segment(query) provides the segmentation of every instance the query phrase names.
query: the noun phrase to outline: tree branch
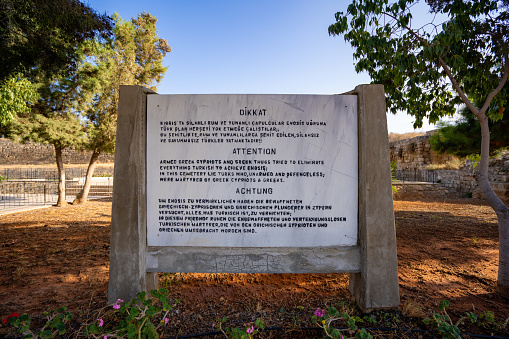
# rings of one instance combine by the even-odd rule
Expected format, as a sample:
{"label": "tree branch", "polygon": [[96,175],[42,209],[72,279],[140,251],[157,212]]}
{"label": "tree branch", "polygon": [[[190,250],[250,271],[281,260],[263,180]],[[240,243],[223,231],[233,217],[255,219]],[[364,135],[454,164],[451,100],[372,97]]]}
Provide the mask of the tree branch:
{"label": "tree branch", "polygon": [[495,96],[497,94],[501,91],[507,81],[509,77],[509,57],[507,51],[504,55],[505,66],[504,73],[501,80],[500,81],[498,86],[493,91],[489,93],[482,108],[481,109],[482,112],[486,112],[487,108],[488,108],[491,101]]}
{"label": "tree branch", "polygon": [[[461,88],[447,65],[439,55],[438,60],[440,64],[446,73],[450,80],[453,86],[462,100],[477,118],[479,114],[479,110],[475,106],[468,98],[464,92]],[[416,38],[426,47],[430,47],[429,43],[420,36],[413,30],[407,26],[401,26],[403,27]],[[399,22],[397,18],[389,13],[385,12],[381,12],[386,15],[387,15],[395,20]],[[507,61],[506,64],[507,66]]]}
{"label": "tree branch", "polygon": [[453,86],[462,100],[476,117],[479,118],[480,111],[479,110],[468,98],[458,83],[447,65],[443,60],[441,57],[438,57],[439,62],[449,78]]}

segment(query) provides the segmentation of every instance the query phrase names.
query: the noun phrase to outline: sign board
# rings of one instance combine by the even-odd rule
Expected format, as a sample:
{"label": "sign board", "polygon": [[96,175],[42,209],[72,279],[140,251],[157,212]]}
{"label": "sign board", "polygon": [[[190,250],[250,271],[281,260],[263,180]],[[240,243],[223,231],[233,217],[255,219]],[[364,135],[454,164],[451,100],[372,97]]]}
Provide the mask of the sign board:
{"label": "sign board", "polygon": [[288,247],[353,246],[357,244],[358,184],[357,97],[352,95],[150,95],[147,102],[147,246],[256,247]]}
{"label": "sign board", "polygon": [[350,274],[349,287],[359,306],[365,311],[380,308],[397,307],[399,303],[396,246],[384,91],[382,85],[359,85],[350,93],[342,95],[161,95],[139,86],[121,86],[118,111],[113,195],[108,300],[113,304],[117,299],[132,300],[140,290],[149,291],[157,286],[158,272],[239,273],[321,273],[342,272]]}

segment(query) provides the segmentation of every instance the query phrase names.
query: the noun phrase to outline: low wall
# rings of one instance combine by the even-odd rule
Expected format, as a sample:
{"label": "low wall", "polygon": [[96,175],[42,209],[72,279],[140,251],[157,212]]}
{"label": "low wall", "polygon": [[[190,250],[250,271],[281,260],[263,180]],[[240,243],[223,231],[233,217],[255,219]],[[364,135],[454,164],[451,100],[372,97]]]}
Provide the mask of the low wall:
{"label": "low wall", "polygon": [[[55,153],[53,145],[45,145],[32,142],[28,142],[23,144],[15,143],[8,139],[0,138],[0,165],[36,165],[55,164]],[[65,164],[87,164],[89,163],[92,152],[88,151],[76,151],[73,149],[63,149],[63,160]],[[114,154],[101,154],[99,158],[99,163],[114,163]]]}
{"label": "low wall", "polygon": [[[446,154],[441,155],[431,150],[429,139],[433,132],[432,130],[425,135],[404,140],[396,141],[390,143],[390,155],[391,163],[396,163],[397,170],[409,171],[410,175],[415,171],[422,177],[429,177],[420,172],[430,172],[425,169],[430,165],[438,165],[447,163],[458,158]],[[465,166],[457,170],[435,170],[433,174],[434,181],[450,191],[481,198],[477,183],[473,175],[473,168],[470,166]],[[495,192],[505,203],[509,203],[509,152],[506,153],[497,159],[490,161],[489,174],[489,180]],[[427,179],[420,179],[424,181]]]}
{"label": "low wall", "polygon": [[[473,175],[473,170],[471,166],[466,166],[458,170],[437,170],[437,180],[439,184],[453,192],[469,194],[476,198],[482,198],[482,194],[481,194],[476,181]],[[506,156],[491,161],[489,169],[489,181],[496,194],[507,204],[509,203],[509,154],[504,155]]]}
{"label": "low wall", "polygon": [[477,184],[474,177],[471,169],[463,169],[459,170],[436,170],[437,181],[441,186],[446,188],[454,192],[463,193],[471,193],[477,188]]}

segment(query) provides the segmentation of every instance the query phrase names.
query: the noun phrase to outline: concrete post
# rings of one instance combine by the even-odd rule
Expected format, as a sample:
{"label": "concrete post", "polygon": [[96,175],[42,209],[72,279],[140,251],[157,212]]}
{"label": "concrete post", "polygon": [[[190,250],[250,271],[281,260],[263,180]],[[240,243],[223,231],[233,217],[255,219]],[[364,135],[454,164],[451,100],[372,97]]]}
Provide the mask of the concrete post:
{"label": "concrete post", "polygon": [[127,301],[132,300],[138,292],[151,290],[157,287],[157,273],[146,273],[146,167],[146,121],[147,115],[146,102],[147,94],[156,93],[140,86],[120,86],[119,105],[118,110],[114,174],[111,235],[110,246],[110,262],[108,296],[108,303],[114,303],[118,298]]}
{"label": "concrete post", "polygon": [[359,196],[358,241],[361,253],[361,272],[350,274],[350,291],[354,296],[358,305],[366,312],[376,309],[399,307],[399,287],[398,282],[395,225],[391,181],[385,99],[383,85],[358,85],[352,94],[358,94],[359,158]]}

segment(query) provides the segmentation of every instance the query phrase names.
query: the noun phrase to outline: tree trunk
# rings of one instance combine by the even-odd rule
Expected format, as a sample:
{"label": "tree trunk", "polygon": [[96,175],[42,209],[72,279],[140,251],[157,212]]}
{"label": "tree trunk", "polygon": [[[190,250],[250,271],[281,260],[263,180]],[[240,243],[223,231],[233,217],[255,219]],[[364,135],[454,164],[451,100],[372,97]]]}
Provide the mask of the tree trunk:
{"label": "tree trunk", "polygon": [[55,150],[56,161],[58,172],[59,181],[58,182],[58,197],[56,205],[57,207],[61,207],[67,205],[66,200],[66,193],[65,186],[66,182],[64,166],[63,167],[62,152],[62,148],[60,145],[54,144]]}
{"label": "tree trunk", "polygon": [[100,150],[97,149],[93,151],[87,170],[84,185],[82,189],[76,197],[73,202],[73,204],[82,204],[86,202],[90,189],[93,175],[98,159],[100,155]]}
{"label": "tree trunk", "polygon": [[494,210],[497,216],[499,232],[499,263],[497,283],[501,294],[509,295],[509,209],[500,199],[496,194],[490,184],[488,176],[490,135],[488,123],[488,117],[483,113],[477,117],[480,123],[482,139],[481,144],[481,159],[475,174],[475,178],[482,194],[489,204]]}

